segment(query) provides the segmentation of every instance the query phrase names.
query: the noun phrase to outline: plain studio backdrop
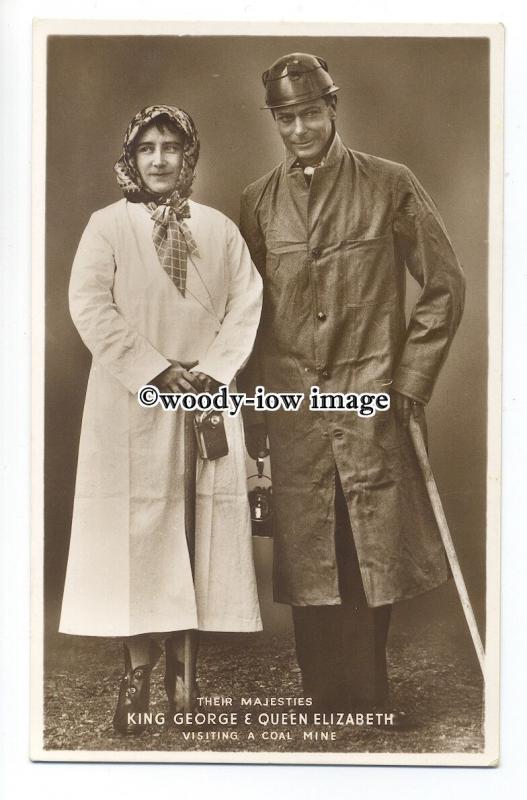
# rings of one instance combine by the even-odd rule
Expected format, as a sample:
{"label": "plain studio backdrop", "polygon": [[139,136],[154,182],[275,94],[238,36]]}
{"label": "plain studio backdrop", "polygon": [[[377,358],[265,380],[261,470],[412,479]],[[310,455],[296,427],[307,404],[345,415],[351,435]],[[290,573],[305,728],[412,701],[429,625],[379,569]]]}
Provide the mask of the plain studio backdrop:
{"label": "plain studio backdrop", "polygon": [[[57,629],[68,549],[80,425],[90,358],[70,319],[67,301],[69,274],[79,239],[91,213],[121,198],[113,170],[129,120],[140,108],[159,103],[181,106],[193,116],[202,145],[192,199],[217,208],[238,222],[239,196],[246,185],[273,168],[284,155],[270,112],[263,110],[261,74],[278,56],[295,51],[313,52],[327,60],[332,77],[339,87],[337,128],[346,146],[409,165],[437,204],[467,278],[466,312],[428,408],[431,460],[467,585],[482,632],[484,623],[485,560],[486,522],[487,250],[489,90],[488,40],[481,38],[380,38],[136,36],[53,36],[49,38],[46,203],[45,589],[47,632],[53,634]],[[452,623],[453,646],[472,647],[462,620],[452,580],[446,586],[398,606],[393,624],[417,631],[421,625]],[[271,541],[254,540],[264,626],[270,633],[289,628],[289,608],[272,603],[270,579]],[[409,309],[418,291],[409,278]]]}

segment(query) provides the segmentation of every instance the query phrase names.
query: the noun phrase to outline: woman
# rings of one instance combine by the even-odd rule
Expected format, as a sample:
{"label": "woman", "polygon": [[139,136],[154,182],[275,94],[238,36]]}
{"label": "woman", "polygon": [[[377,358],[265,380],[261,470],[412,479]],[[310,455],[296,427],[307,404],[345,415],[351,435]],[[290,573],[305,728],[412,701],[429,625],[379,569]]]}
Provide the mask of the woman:
{"label": "woman", "polygon": [[183,631],[259,631],[261,627],[253,564],[241,417],[224,419],[229,453],[213,462],[198,458],[195,470],[195,543],[192,564],[186,537],[185,470],[190,414],[140,406],[136,394],[143,385],[154,384],[164,392],[199,392],[230,384],[251,353],[261,309],[261,281],[236,226],[218,211],[189,200],[200,143],[191,116],[176,107],[160,105],[146,108],[132,118],[115,171],[125,198],[93,214],[82,237],[73,265],[70,286],[70,309],[74,323],[93,356],[82,423],[71,538],[60,626],[61,632],[79,635],[124,637],[125,665],[113,725],[123,733],[137,733],[145,728],[136,714],[148,710],[150,672],[161,654],[157,641],[164,638],[166,649],[165,681],[171,712],[181,706],[185,693],[195,694],[195,686],[183,685]]}

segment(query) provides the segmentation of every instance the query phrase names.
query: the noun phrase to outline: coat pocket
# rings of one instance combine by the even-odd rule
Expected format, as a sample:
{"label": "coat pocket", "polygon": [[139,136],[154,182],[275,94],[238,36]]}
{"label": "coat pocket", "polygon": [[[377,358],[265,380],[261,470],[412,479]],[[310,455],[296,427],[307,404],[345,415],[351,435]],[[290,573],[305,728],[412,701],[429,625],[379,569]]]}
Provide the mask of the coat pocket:
{"label": "coat pocket", "polygon": [[378,304],[388,302],[394,298],[396,291],[393,239],[391,235],[369,239],[359,240],[343,240],[338,251],[339,269],[343,274],[344,278],[346,305],[353,307],[358,307]]}

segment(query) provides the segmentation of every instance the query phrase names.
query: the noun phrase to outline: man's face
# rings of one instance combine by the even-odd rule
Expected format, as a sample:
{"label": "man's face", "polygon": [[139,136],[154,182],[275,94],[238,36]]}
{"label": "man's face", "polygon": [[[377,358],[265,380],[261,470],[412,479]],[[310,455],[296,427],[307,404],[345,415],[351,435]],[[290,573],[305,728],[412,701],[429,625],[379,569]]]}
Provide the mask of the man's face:
{"label": "man's face", "polygon": [[276,124],[281,137],[288,151],[297,158],[304,165],[314,165],[320,162],[327,148],[333,130],[332,123],[336,116],[336,111],[332,105],[328,105],[322,97],[315,100],[278,109],[274,112]]}
{"label": "man's face", "polygon": [[137,169],[145,187],[152,193],[162,195],[170,195],[176,187],[183,163],[184,135],[179,132],[171,132],[165,128],[161,131],[153,124],[144,129],[139,135],[135,147],[135,160]]}

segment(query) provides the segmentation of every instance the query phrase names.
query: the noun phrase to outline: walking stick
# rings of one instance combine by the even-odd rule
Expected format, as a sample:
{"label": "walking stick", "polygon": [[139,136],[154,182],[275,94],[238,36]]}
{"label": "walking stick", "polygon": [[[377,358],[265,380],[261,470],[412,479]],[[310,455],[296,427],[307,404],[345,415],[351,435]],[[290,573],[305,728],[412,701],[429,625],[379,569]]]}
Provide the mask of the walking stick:
{"label": "walking stick", "polygon": [[411,414],[409,422],[409,428],[412,441],[420,467],[422,471],[428,493],[444,547],[450,566],[479,662],[483,677],[485,677],[484,667],[485,655],[484,650],[473,611],[457,557],[437,487],[429,461],[421,429],[416,418]]}
{"label": "walking stick", "polygon": [[[196,472],[197,450],[193,422],[193,414],[184,413],[184,497],[185,519],[185,531],[192,573],[194,579],[195,559],[195,531],[196,509]],[[193,712],[196,692],[196,672],[198,633],[194,630],[186,630],[184,636],[184,712]]]}

